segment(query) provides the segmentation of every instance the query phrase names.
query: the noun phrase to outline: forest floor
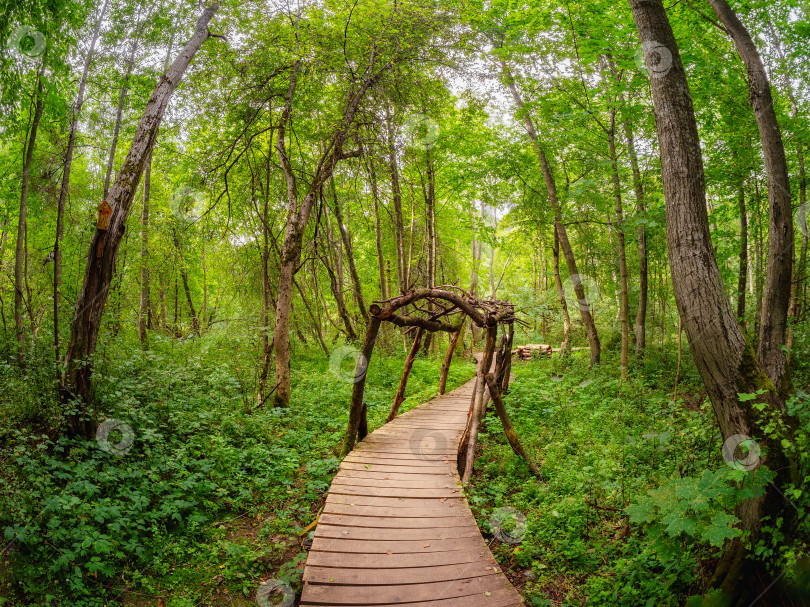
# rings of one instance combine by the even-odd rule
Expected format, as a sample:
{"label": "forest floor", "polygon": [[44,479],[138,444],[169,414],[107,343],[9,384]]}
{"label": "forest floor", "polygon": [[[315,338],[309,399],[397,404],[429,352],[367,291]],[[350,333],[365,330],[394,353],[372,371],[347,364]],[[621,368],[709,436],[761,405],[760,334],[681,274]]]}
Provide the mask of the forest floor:
{"label": "forest floor", "polygon": [[[59,434],[53,403],[31,401],[48,377],[24,376],[10,365],[0,366],[0,416],[9,422],[0,433],[0,523],[9,549],[0,562],[0,605],[142,606],[179,607],[255,604],[258,583],[275,578],[299,592],[306,552],[301,531],[315,519],[340,461],[333,456],[346,424],[353,360],[332,361],[321,352],[296,351],[293,364],[293,403],[288,410],[255,407],[255,344],[249,339],[210,337],[186,342],[155,341],[147,354],[132,344],[118,343],[101,353],[95,378],[102,416],[119,419],[133,428],[134,444],[119,456],[99,449],[95,441],[73,441]],[[599,368],[591,371],[583,354],[516,364],[507,406],[523,445],[542,467],[543,481],[534,480],[525,464],[511,452],[494,411],[486,419],[473,481],[467,490],[468,499],[494,554],[530,605],[675,606],[702,588],[717,552],[706,529],[719,529],[733,504],[716,487],[735,480],[722,459],[718,434],[696,372],[685,364],[674,401],[675,356],[651,351],[646,362],[632,367],[628,384],[618,381],[618,365],[610,353]],[[691,534],[672,529],[649,501],[696,478],[714,481],[711,509],[686,513],[697,520]],[[366,394],[371,430],[382,424],[399,380],[403,355],[376,353],[368,374]],[[441,357],[417,358],[403,411],[435,396]],[[468,360],[456,360],[451,369],[448,391],[473,377],[474,367]],[[793,401],[805,427],[810,427],[810,415]],[[785,559],[809,553],[802,544]],[[806,496],[795,496],[797,507],[806,508]],[[504,540],[503,528],[517,522]]]}

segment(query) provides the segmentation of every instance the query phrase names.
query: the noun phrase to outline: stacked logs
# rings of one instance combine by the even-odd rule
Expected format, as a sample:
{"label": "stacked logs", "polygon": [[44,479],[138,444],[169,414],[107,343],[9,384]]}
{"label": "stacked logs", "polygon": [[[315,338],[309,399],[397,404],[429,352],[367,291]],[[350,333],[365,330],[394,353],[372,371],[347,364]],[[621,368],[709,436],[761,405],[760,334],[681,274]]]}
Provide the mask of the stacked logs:
{"label": "stacked logs", "polygon": [[514,350],[512,351],[512,355],[515,356],[521,360],[527,361],[537,356],[551,355],[553,349],[550,345],[544,344],[528,344],[530,345],[519,346]]}

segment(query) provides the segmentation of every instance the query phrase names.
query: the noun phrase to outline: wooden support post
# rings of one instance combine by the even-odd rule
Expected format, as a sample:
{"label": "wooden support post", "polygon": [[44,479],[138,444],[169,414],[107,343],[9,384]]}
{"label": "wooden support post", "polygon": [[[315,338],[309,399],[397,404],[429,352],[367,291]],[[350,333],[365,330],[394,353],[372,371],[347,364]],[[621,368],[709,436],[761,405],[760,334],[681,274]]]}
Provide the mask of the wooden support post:
{"label": "wooden support post", "polygon": [[466,324],[463,322],[461,328],[451,336],[448,349],[441,369],[440,380],[438,392],[439,396],[445,394],[448,374],[449,370],[455,350],[459,341],[463,336]]}
{"label": "wooden support post", "polygon": [[367,407],[367,403],[363,400],[359,427],[358,428],[358,440],[363,440],[368,434]]}
{"label": "wooden support post", "polygon": [[497,322],[490,318],[487,324],[487,332],[484,351],[478,370],[477,388],[475,392],[475,400],[468,423],[469,430],[467,440],[463,470],[461,471],[462,483],[466,484],[471,477],[475,455],[475,451],[480,423],[483,416],[485,382],[484,377],[489,371],[493,360],[497,336]]}
{"label": "wooden support post", "polygon": [[524,459],[530,468],[533,474],[539,478],[543,477],[542,476],[539,469],[531,460],[519,441],[505,407],[493,374],[489,373],[484,377],[497,413],[500,419],[510,445],[514,453]]}
{"label": "wooden support post", "polygon": [[500,380],[499,384],[501,387],[501,394],[508,394],[512,362],[512,353],[514,334],[514,323],[509,321],[507,331],[507,338],[505,348],[505,354],[503,374]]}
{"label": "wooden support post", "polygon": [[[356,366],[349,421],[345,437],[340,453],[340,457],[345,457],[353,448],[359,434],[365,411],[363,397],[368,367],[379,330],[381,320],[371,315],[361,352]],[[372,313],[380,308],[372,307]]]}
{"label": "wooden support post", "polygon": [[410,373],[425,330],[421,327],[418,327],[412,346],[405,360],[402,377],[391,409],[387,418],[386,422],[391,422],[397,416],[400,405],[404,401],[406,388]]}

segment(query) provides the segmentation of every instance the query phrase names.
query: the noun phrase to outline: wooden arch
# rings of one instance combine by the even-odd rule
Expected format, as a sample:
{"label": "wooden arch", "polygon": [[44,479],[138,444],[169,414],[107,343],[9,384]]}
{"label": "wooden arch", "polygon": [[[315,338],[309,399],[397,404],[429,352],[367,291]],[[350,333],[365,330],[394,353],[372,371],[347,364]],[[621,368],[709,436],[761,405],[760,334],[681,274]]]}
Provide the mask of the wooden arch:
{"label": "wooden arch", "polygon": [[[388,322],[400,327],[417,327],[416,336],[406,361],[401,383],[387,421],[395,418],[404,396],[405,386],[413,360],[425,331],[431,332],[444,331],[454,334],[442,370],[443,385],[452,355],[466,318],[486,331],[485,345],[477,366],[476,381],[465,430],[459,445],[458,458],[459,471],[463,482],[468,482],[472,471],[479,427],[485,413],[488,400],[492,399],[513,450],[527,461],[533,472],[539,476],[539,471],[527,456],[517,438],[502,402],[500,394],[508,388],[512,344],[515,322],[521,322],[515,317],[513,305],[509,301],[480,300],[456,287],[441,287],[415,290],[387,300],[375,302],[369,309],[370,316],[355,374],[348,426],[341,449],[341,457],[347,455],[358,441],[367,435],[367,410],[363,399],[366,376],[381,323]],[[412,305],[419,316],[398,315],[397,310]],[[502,337],[496,351],[498,328],[501,324],[507,328]],[[430,309],[421,309],[417,304],[425,299]],[[496,363],[495,373],[491,372],[494,359]],[[452,320],[461,320],[453,325]]]}

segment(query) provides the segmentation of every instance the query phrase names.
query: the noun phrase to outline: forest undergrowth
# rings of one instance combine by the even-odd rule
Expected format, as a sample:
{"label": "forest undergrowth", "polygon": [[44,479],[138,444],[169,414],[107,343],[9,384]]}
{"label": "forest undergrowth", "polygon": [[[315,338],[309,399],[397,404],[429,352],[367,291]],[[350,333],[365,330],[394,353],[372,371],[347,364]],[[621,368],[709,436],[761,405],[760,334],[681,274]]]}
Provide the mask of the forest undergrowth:
{"label": "forest undergrowth", "polygon": [[[92,607],[120,605],[162,605],[169,607],[204,605],[255,605],[256,588],[263,579],[275,578],[298,590],[306,556],[299,533],[315,520],[339,463],[334,455],[346,426],[355,360],[299,349],[293,360],[294,398],[289,409],[255,405],[255,345],[252,339],[215,334],[185,341],[155,338],[148,353],[123,338],[110,340],[96,362],[96,394],[99,417],[119,420],[132,428],[134,441],[126,453],[105,452],[97,441],[69,440],[58,425],[55,404],[42,396],[49,394],[47,367],[32,366],[22,373],[14,364],[0,364],[0,415],[7,421],[0,436],[0,526],[9,554],[0,561],[0,605],[14,607],[49,605]],[[366,395],[371,429],[382,425],[399,381],[403,355],[377,352],[368,373]],[[418,358],[411,375],[403,412],[435,395],[442,358]],[[451,367],[448,390],[473,377],[473,364],[459,360]],[[109,443],[121,444],[120,436],[109,436]]]}
{"label": "forest undergrowth", "polygon": [[[704,592],[725,539],[736,536],[734,506],[750,492],[759,492],[766,479],[725,462],[714,415],[691,359],[681,366],[676,401],[677,352],[649,350],[645,361],[631,365],[628,382],[621,382],[618,359],[613,355],[591,371],[584,352],[565,360],[546,359],[514,364],[515,381],[505,402],[520,438],[543,472],[542,482],[533,478],[524,462],[512,453],[494,411],[488,413],[475,477],[468,491],[469,501],[494,554],[512,582],[522,591],[529,605],[554,607],[581,605],[641,607],[715,604],[696,596]],[[798,542],[778,555],[781,588],[804,597],[810,592],[810,546],[806,513],[810,504],[806,489],[810,468],[805,458],[802,473],[806,487],[791,487],[786,493],[796,509],[800,527]],[[801,423],[795,446],[806,453],[810,428],[810,394],[801,387],[787,405]],[[780,537],[780,530],[769,527],[755,553],[772,558],[773,537]],[[797,386],[807,386],[807,375],[793,378]]]}

